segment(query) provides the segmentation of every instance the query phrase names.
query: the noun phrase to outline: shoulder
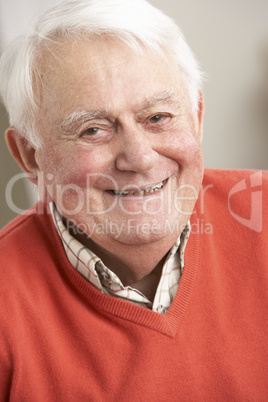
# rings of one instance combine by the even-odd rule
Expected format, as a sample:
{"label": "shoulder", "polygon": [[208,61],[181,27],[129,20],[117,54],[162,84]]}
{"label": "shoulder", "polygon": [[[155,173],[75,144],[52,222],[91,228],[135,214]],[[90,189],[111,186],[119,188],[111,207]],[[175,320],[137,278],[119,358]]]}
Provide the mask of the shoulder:
{"label": "shoulder", "polygon": [[18,216],[10,222],[2,229],[0,231],[0,247],[3,242],[4,242],[10,237],[17,234],[22,230],[24,226],[29,226],[27,225],[31,224],[33,214],[35,214],[35,208],[31,208],[22,214]]}
{"label": "shoulder", "polygon": [[246,170],[224,169],[205,169],[203,183],[203,185],[214,184],[212,185],[216,188],[228,189],[237,184],[242,188],[247,187],[248,183],[252,187],[262,186],[267,192],[268,186],[268,171],[260,170]]}
{"label": "shoulder", "polygon": [[212,169],[206,169],[200,194],[200,198],[206,194],[206,201],[212,203],[216,201],[230,208],[230,205],[239,204],[240,208],[243,205],[261,207],[264,212],[268,213],[268,171],[258,170],[234,170]]}
{"label": "shoulder", "polygon": [[3,246],[16,241],[16,240],[22,239],[24,244],[31,236],[32,238],[32,232],[33,232],[42,226],[47,219],[48,212],[47,207],[40,203],[39,203],[37,205],[25,211],[25,212],[14,219],[3,228],[0,232],[0,250],[3,251]]}
{"label": "shoulder", "polygon": [[204,222],[210,222],[213,226],[214,240],[219,234],[219,241],[223,242],[223,235],[227,238],[232,238],[232,243],[236,240],[247,242],[252,245],[258,243],[258,248],[262,245],[267,245],[268,241],[268,172],[260,170],[232,170],[206,169],[202,186],[196,208],[199,218],[204,220]]}
{"label": "shoulder", "polygon": [[38,255],[42,252],[42,249],[46,244],[48,249],[51,245],[47,243],[52,243],[51,236],[53,228],[52,221],[47,208],[44,204],[38,203],[36,206],[28,210],[23,214],[19,216],[12,221],[0,231],[0,263],[1,275],[9,274],[7,275],[10,276],[16,267],[26,268],[26,265],[30,265],[32,261],[38,259]]}

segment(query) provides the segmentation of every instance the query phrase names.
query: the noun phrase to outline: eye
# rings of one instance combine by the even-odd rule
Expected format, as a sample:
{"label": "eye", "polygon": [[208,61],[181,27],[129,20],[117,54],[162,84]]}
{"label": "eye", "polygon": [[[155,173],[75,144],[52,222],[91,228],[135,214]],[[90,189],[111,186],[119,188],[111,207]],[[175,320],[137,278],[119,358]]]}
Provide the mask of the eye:
{"label": "eye", "polygon": [[89,124],[88,128],[84,127],[86,128],[82,131],[81,129],[81,133],[79,136],[80,139],[91,143],[101,143],[109,141],[112,137],[113,133],[113,128],[111,124],[107,124],[99,123],[98,122],[96,126],[94,121],[91,126]]}
{"label": "eye", "polygon": [[143,127],[147,130],[154,132],[162,132],[170,129],[171,128],[174,121],[174,115],[173,115],[169,113],[155,113],[157,114],[147,116],[143,124]]}
{"label": "eye", "polygon": [[149,119],[149,122],[154,124],[157,123],[161,122],[164,118],[168,117],[167,115],[161,114],[157,114],[153,116]]}
{"label": "eye", "polygon": [[91,136],[98,134],[99,130],[99,128],[97,127],[93,127],[89,128],[82,133],[82,135],[86,135]]}

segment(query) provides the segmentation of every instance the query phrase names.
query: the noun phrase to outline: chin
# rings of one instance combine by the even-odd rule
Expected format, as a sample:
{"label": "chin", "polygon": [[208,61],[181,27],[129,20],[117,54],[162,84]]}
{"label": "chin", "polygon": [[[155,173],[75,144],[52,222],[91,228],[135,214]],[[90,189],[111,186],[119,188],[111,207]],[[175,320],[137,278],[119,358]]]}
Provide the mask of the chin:
{"label": "chin", "polygon": [[166,239],[166,240],[170,239],[170,243],[175,242],[181,231],[180,229],[179,220],[173,219],[175,220],[166,219],[161,221],[157,220],[149,221],[135,221],[135,219],[129,219],[125,224],[120,233],[118,232],[116,236],[111,236],[116,240],[122,244],[129,245],[145,245],[156,242]]}
{"label": "chin", "polygon": [[132,246],[138,246],[150,244],[154,243],[158,241],[160,241],[166,236],[163,234],[155,234],[153,233],[145,234],[141,233],[143,234],[129,235],[122,235],[116,238],[116,242],[117,241],[122,244]]}

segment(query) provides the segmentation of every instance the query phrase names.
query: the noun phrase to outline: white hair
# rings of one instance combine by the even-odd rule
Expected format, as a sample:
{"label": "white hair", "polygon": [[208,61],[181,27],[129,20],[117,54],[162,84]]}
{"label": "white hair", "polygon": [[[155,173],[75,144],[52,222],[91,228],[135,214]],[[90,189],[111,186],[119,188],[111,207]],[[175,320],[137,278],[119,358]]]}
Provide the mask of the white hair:
{"label": "white hair", "polygon": [[199,91],[203,77],[196,60],[181,31],[171,18],[145,0],[67,0],[60,3],[43,14],[32,29],[28,30],[26,34],[19,37],[4,51],[0,61],[0,93],[9,114],[10,123],[38,149],[43,142],[36,128],[38,105],[37,99],[38,85],[36,90],[35,86],[38,75],[38,65],[37,60],[44,46],[48,48],[56,39],[72,40],[76,37],[87,38],[103,35],[123,41],[135,51],[141,51],[141,46],[151,51],[161,53],[164,49],[172,54],[182,73],[189,93],[190,100],[194,110],[198,110]]}

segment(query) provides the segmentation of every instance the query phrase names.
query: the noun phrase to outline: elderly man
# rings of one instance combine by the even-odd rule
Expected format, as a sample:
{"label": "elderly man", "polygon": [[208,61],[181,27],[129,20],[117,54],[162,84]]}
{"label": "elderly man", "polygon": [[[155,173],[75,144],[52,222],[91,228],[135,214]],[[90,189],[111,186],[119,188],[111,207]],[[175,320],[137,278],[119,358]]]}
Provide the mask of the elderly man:
{"label": "elderly man", "polygon": [[[1,62],[1,93],[10,115],[11,126],[5,134],[11,153],[32,182],[38,186],[40,201],[35,207],[13,221],[1,231],[0,338],[0,399],[15,401],[84,401],[249,400],[264,401],[268,396],[267,368],[267,309],[268,305],[267,232],[267,176],[264,172],[206,171],[203,179],[202,134],[204,102],[201,86],[202,76],[194,57],[177,26],[166,16],[143,0],[74,0],[61,3],[42,16],[33,30],[17,40],[3,54]],[[255,192],[244,192],[249,184]]]}

